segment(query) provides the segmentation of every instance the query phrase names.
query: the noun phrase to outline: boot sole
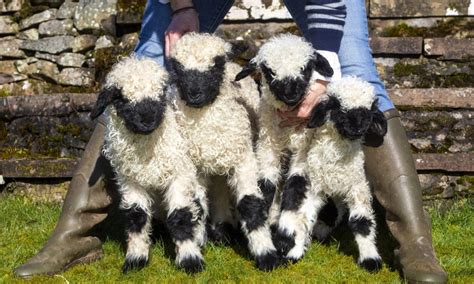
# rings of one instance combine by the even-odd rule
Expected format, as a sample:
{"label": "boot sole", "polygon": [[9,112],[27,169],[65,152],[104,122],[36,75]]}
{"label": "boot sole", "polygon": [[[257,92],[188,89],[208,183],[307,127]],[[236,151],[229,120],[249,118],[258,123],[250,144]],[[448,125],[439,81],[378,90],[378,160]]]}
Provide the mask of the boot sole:
{"label": "boot sole", "polygon": [[102,249],[98,249],[90,252],[86,255],[75,260],[65,266],[61,271],[64,271],[76,265],[81,264],[88,264],[96,261],[102,258],[103,256],[103,251]]}

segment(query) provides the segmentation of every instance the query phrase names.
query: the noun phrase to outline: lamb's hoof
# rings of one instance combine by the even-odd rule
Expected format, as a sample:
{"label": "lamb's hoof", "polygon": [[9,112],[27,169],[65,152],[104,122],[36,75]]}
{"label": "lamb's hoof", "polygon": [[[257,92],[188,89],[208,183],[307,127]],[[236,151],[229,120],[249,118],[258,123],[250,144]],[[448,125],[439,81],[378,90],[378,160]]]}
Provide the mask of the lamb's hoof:
{"label": "lamb's hoof", "polygon": [[214,244],[223,245],[227,245],[231,243],[233,234],[235,230],[235,229],[231,224],[227,223],[218,223],[213,226],[208,226],[207,231],[208,236],[210,241],[214,243]]}
{"label": "lamb's hoof", "polygon": [[284,258],[285,264],[295,264],[301,260],[303,258],[284,257],[286,258]]}
{"label": "lamb's hoof", "polygon": [[374,273],[379,271],[382,267],[382,260],[379,258],[368,258],[370,259],[366,259],[361,262],[358,263],[359,266],[363,268],[367,271],[371,273]]}
{"label": "lamb's hoof", "polygon": [[199,257],[194,256],[190,256],[185,258],[179,262],[178,267],[184,270],[186,273],[191,274],[197,273],[203,271],[205,266],[205,263],[203,259]]}
{"label": "lamb's hoof", "polygon": [[126,258],[122,268],[122,272],[125,274],[126,274],[131,271],[141,270],[142,269],[147,265],[149,259],[142,257],[139,258]]}
{"label": "lamb's hoof", "polygon": [[258,256],[256,256],[256,265],[259,270],[266,271],[270,271],[274,269],[280,265],[281,263],[281,259],[276,252],[277,251],[273,251],[266,254]]}
{"label": "lamb's hoof", "polygon": [[293,236],[288,236],[286,233],[279,230],[274,227],[272,229],[272,240],[277,250],[280,254],[281,255],[287,255],[290,250],[295,246],[295,241]]}

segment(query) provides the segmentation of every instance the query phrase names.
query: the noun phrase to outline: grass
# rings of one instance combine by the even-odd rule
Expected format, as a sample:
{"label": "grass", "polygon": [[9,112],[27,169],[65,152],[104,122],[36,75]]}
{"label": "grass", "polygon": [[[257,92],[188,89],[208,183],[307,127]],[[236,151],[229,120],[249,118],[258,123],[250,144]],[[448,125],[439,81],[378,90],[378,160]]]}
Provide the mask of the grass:
{"label": "grass", "polygon": [[[382,271],[372,275],[358,268],[354,262],[357,251],[354,246],[352,235],[342,228],[335,233],[335,237],[328,244],[322,245],[313,243],[305,258],[296,264],[280,268],[270,273],[261,272],[254,268],[254,263],[249,258],[245,248],[240,245],[225,247],[209,245],[205,248],[206,270],[194,276],[190,276],[176,269],[168,251],[173,251],[168,239],[159,239],[152,248],[150,265],[143,270],[123,276],[120,270],[124,257],[121,244],[116,241],[106,241],[104,247],[104,257],[95,263],[76,266],[58,275],[34,277],[30,283],[82,283],[86,282],[103,283],[122,282],[126,283],[161,282],[246,282],[254,283],[329,282],[379,282],[400,283],[400,278],[391,261],[391,242],[383,228],[379,234],[379,246],[386,263]],[[23,263],[40,249],[53,229],[60,212],[60,205],[49,203],[37,203],[25,197],[16,197],[5,195],[0,201],[0,283],[22,282],[12,276],[12,269]],[[438,256],[449,274],[451,282],[466,283],[474,283],[474,215],[472,204],[465,200],[461,200],[449,210],[442,212],[435,210],[430,211],[433,221],[433,237]]]}

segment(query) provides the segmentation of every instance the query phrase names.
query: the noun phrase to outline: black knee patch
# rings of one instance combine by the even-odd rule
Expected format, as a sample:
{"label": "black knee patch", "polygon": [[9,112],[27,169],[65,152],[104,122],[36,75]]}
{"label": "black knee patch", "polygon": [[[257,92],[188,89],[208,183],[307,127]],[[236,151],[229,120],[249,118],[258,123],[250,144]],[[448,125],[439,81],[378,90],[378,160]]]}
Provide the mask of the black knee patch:
{"label": "black knee patch", "polygon": [[331,198],[328,198],[327,202],[323,207],[318,215],[318,219],[323,222],[328,226],[330,227],[334,227],[338,216],[338,211],[336,206],[334,202]]}
{"label": "black knee patch", "polygon": [[262,179],[258,181],[258,185],[264,197],[264,199],[266,204],[265,208],[267,212],[271,206],[272,205],[276,189],[276,186],[270,181],[266,179]]}
{"label": "black knee patch", "polygon": [[126,222],[126,228],[128,232],[136,233],[141,232],[141,231],[145,225],[147,220],[147,216],[144,210],[138,207],[132,207],[132,208],[125,210]]}
{"label": "black knee patch", "polygon": [[237,206],[237,209],[243,221],[245,221],[247,230],[250,232],[264,225],[265,221],[267,218],[267,213],[265,210],[265,201],[262,199],[252,195],[245,195],[240,201]]}
{"label": "black knee patch", "polygon": [[295,210],[299,209],[303,201],[306,196],[307,187],[307,181],[305,177],[296,175],[297,176],[291,176],[286,182],[283,189],[281,205],[281,210]]}
{"label": "black knee patch", "polygon": [[142,257],[138,258],[127,258],[126,257],[125,262],[122,267],[122,271],[125,275],[126,274],[131,271],[136,270],[140,270],[146,266],[148,262],[148,258]]}
{"label": "black knee patch", "polygon": [[370,234],[370,229],[374,226],[374,222],[364,217],[360,217],[354,218],[356,217],[351,217],[349,220],[348,224],[350,228],[354,234],[359,234],[363,236],[366,236]]}
{"label": "black knee patch", "polygon": [[188,240],[193,238],[193,229],[196,223],[193,219],[192,213],[188,207],[185,207],[180,209],[174,210],[168,217],[166,223],[172,237],[177,241],[181,241]]}
{"label": "black knee patch", "polygon": [[375,259],[369,258],[371,259],[364,259],[362,262],[358,263],[360,267],[364,268],[367,271],[373,273],[378,271],[381,270],[382,266],[382,260],[379,258]]}
{"label": "black knee patch", "polygon": [[279,254],[283,256],[287,255],[290,250],[295,246],[295,241],[294,236],[290,236],[284,232],[278,229],[276,225],[271,225],[270,230],[271,228],[272,241]]}

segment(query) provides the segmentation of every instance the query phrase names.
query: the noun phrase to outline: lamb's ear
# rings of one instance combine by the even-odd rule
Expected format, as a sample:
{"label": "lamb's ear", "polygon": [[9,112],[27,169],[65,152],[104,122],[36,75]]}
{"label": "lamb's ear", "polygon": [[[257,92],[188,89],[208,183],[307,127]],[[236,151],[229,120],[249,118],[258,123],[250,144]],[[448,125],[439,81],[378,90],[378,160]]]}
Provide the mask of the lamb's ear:
{"label": "lamb's ear", "polygon": [[90,113],[91,120],[92,119],[94,119],[101,115],[105,110],[108,105],[110,104],[117,98],[121,95],[121,89],[118,88],[114,86],[110,87],[105,88],[99,93],[98,98],[95,105]]}
{"label": "lamb's ear", "polygon": [[375,135],[381,137],[385,136],[387,132],[387,122],[385,117],[383,113],[379,110],[377,105],[377,101],[374,101],[371,108],[372,117],[372,121],[370,126],[368,130],[368,135]]}
{"label": "lamb's ear", "polygon": [[229,60],[233,60],[245,52],[249,47],[249,45],[244,41],[240,40],[238,41],[232,42],[231,45],[232,46],[231,51],[227,53],[227,56]]}
{"label": "lamb's ear", "polygon": [[326,100],[321,102],[313,108],[309,121],[307,125],[308,128],[314,128],[322,126],[325,123],[327,119],[327,115],[330,110],[332,110],[340,108],[340,103],[338,99],[332,96],[328,96],[330,97]]}
{"label": "lamb's ear", "polygon": [[333,76],[334,72],[327,59],[319,53],[318,52],[314,52],[313,57],[314,58],[310,60],[313,66],[313,70],[316,71],[323,76],[328,77],[329,77]]}
{"label": "lamb's ear", "polygon": [[255,63],[251,61],[236,75],[235,80],[236,81],[238,81],[248,76],[254,72],[255,72],[257,67],[256,63]]}

